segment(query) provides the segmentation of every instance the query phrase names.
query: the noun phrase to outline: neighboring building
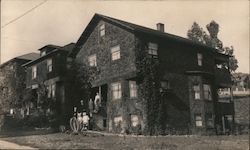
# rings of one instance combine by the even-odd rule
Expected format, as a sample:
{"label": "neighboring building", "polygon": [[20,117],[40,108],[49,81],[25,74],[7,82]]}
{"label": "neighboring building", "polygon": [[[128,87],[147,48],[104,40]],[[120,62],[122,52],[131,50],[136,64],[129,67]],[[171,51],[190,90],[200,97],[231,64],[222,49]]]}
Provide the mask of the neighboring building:
{"label": "neighboring building", "polygon": [[4,115],[7,114],[12,115],[18,111],[17,107],[19,106],[23,98],[23,90],[25,87],[25,77],[26,75],[25,68],[21,66],[26,63],[34,60],[38,58],[40,54],[34,53],[29,53],[18,57],[16,57],[0,65],[0,115]]}
{"label": "neighboring building", "polygon": [[[222,112],[220,107],[228,107],[222,103],[218,102],[218,88],[231,87],[230,71],[226,68],[216,67],[224,63],[228,64],[229,56],[224,54],[219,53],[214,49],[201,44],[195,43],[187,39],[164,32],[164,25],[160,23],[157,26],[157,30],[155,30],[98,14],[96,13],[83,32],[71,54],[79,62],[87,64],[90,67],[95,67],[99,70],[92,84],[92,99],[94,99],[97,92],[100,94],[102,110],[101,113],[94,114],[93,118],[100,129],[106,130],[112,132],[118,132],[126,130],[133,132],[133,127],[141,126],[142,130],[145,130],[146,115],[144,110],[145,106],[138,90],[142,87],[140,75],[138,77],[139,71],[138,60],[141,60],[140,56],[145,56],[159,62],[161,75],[158,77],[161,81],[161,89],[165,89],[163,93],[167,96],[161,98],[167,103],[164,109],[166,125],[177,130],[189,130],[195,134],[204,134],[212,132],[214,133],[217,125],[224,128],[223,121],[225,113],[233,116],[233,111]],[[230,106],[233,106],[232,101]]]}
{"label": "neighboring building", "polygon": [[64,110],[65,96],[66,90],[65,92],[64,82],[67,68],[68,54],[71,51],[75,44],[71,43],[62,47],[53,45],[47,45],[39,49],[40,53],[40,57],[39,58],[23,65],[27,68],[26,82],[26,86],[27,90],[31,93],[30,102],[31,100],[30,108],[34,110],[41,108],[43,103],[46,101],[48,106],[49,107],[45,108],[47,112],[53,112],[57,113],[57,116],[62,116]]}

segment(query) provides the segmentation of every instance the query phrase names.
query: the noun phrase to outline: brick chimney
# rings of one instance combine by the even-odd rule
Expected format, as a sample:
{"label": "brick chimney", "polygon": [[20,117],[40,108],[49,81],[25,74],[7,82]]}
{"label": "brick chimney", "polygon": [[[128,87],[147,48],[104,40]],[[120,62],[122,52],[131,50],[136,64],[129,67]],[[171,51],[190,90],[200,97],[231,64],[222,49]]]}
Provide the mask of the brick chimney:
{"label": "brick chimney", "polygon": [[163,32],[164,32],[164,24],[160,23],[155,24],[157,25],[157,30]]}

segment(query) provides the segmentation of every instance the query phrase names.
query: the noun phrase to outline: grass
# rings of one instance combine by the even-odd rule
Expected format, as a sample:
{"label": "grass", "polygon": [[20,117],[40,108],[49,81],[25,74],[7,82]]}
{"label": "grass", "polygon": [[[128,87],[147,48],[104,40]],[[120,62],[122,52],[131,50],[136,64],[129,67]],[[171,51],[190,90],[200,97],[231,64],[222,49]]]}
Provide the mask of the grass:
{"label": "grass", "polygon": [[145,136],[131,136],[103,135],[90,133],[84,134],[86,135],[81,134],[77,135],[61,133],[55,133],[53,134],[41,135],[19,136],[15,137],[1,138],[4,140],[17,143],[23,145],[29,146],[37,148],[48,149],[141,149],[145,150],[150,149],[179,150],[219,150],[217,149],[226,150],[249,150],[249,144],[248,135],[232,136],[187,136],[189,137],[181,136],[158,136],[160,137],[152,136],[151,137]]}

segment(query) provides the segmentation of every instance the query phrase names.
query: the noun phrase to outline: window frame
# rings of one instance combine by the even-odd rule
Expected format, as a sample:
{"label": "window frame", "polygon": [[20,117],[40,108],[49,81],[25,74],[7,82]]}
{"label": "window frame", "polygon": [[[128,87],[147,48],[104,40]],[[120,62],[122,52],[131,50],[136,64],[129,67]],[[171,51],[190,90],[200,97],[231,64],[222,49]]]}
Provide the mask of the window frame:
{"label": "window frame", "polygon": [[119,60],[121,57],[121,50],[120,45],[116,45],[116,46],[111,47],[110,52],[111,50],[111,59],[112,61]]}
{"label": "window frame", "polygon": [[52,72],[53,70],[53,62],[52,58],[48,58],[50,59],[47,59],[47,70],[48,72]]}
{"label": "window frame", "polygon": [[91,67],[96,67],[97,65],[97,58],[96,54],[91,54],[93,55],[88,56],[88,65]]}
{"label": "window frame", "polygon": [[31,67],[32,69],[32,79],[36,79],[37,77],[37,66],[35,65]]}
{"label": "window frame", "polygon": [[[206,126],[209,128],[214,128],[214,117],[213,113],[206,113]],[[211,125],[209,125],[209,122],[211,122]],[[210,118],[210,116],[211,116],[211,117]]]}
{"label": "window frame", "polygon": [[136,81],[130,80],[129,83],[129,88],[130,98],[137,98],[138,96],[138,91],[137,87],[138,89]]}
{"label": "window frame", "polygon": [[[203,127],[203,123],[202,114],[196,114],[194,115],[195,127],[199,127],[197,128],[202,127]],[[197,117],[200,117],[198,120]]]}
{"label": "window frame", "polygon": [[[132,127],[136,127],[136,126],[140,125],[140,120],[138,115],[134,114],[130,116],[131,125]],[[136,120],[133,118],[138,118]]]}
{"label": "window frame", "polygon": [[99,37],[101,37],[105,36],[106,32],[105,31],[105,23],[102,23],[99,27]]}
{"label": "window frame", "polygon": [[[122,95],[121,82],[115,82],[111,84],[111,94],[112,100],[117,100],[122,98]],[[115,88],[115,85],[117,85],[117,88]]]}
{"label": "window frame", "polygon": [[[192,88],[193,88],[194,94],[194,99],[197,100],[201,100],[201,89],[200,84],[194,84]],[[198,99],[196,96],[198,96],[195,94],[199,94],[199,95]],[[197,88],[199,90],[196,90],[196,88],[194,87],[199,87]]]}
{"label": "window frame", "polygon": [[[203,95],[205,96],[203,96],[205,100],[213,101],[211,100],[213,99],[212,96],[211,85],[206,83],[204,83],[203,86]],[[205,87],[205,86],[209,87],[207,91]],[[207,97],[206,98],[206,96],[207,96]]]}
{"label": "window frame", "polygon": [[147,46],[147,51],[148,55],[152,56],[154,58],[158,58],[158,51],[159,47],[157,43],[151,42],[149,42]]}
{"label": "window frame", "polygon": [[203,66],[203,57],[202,53],[199,53],[198,51],[197,56],[197,62],[198,66]]}

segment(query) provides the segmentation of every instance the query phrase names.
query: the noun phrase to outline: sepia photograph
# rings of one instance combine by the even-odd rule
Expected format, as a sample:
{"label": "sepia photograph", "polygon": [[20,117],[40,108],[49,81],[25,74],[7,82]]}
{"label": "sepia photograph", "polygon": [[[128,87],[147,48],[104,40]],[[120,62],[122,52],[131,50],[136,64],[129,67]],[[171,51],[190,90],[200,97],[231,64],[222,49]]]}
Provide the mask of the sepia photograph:
{"label": "sepia photograph", "polygon": [[118,0],[0,0],[1,13],[0,70],[0,149],[91,149],[118,150],[122,149],[153,150],[249,150],[249,132],[250,82],[249,63],[250,19],[249,0],[201,0],[128,0],[124,1]]}

